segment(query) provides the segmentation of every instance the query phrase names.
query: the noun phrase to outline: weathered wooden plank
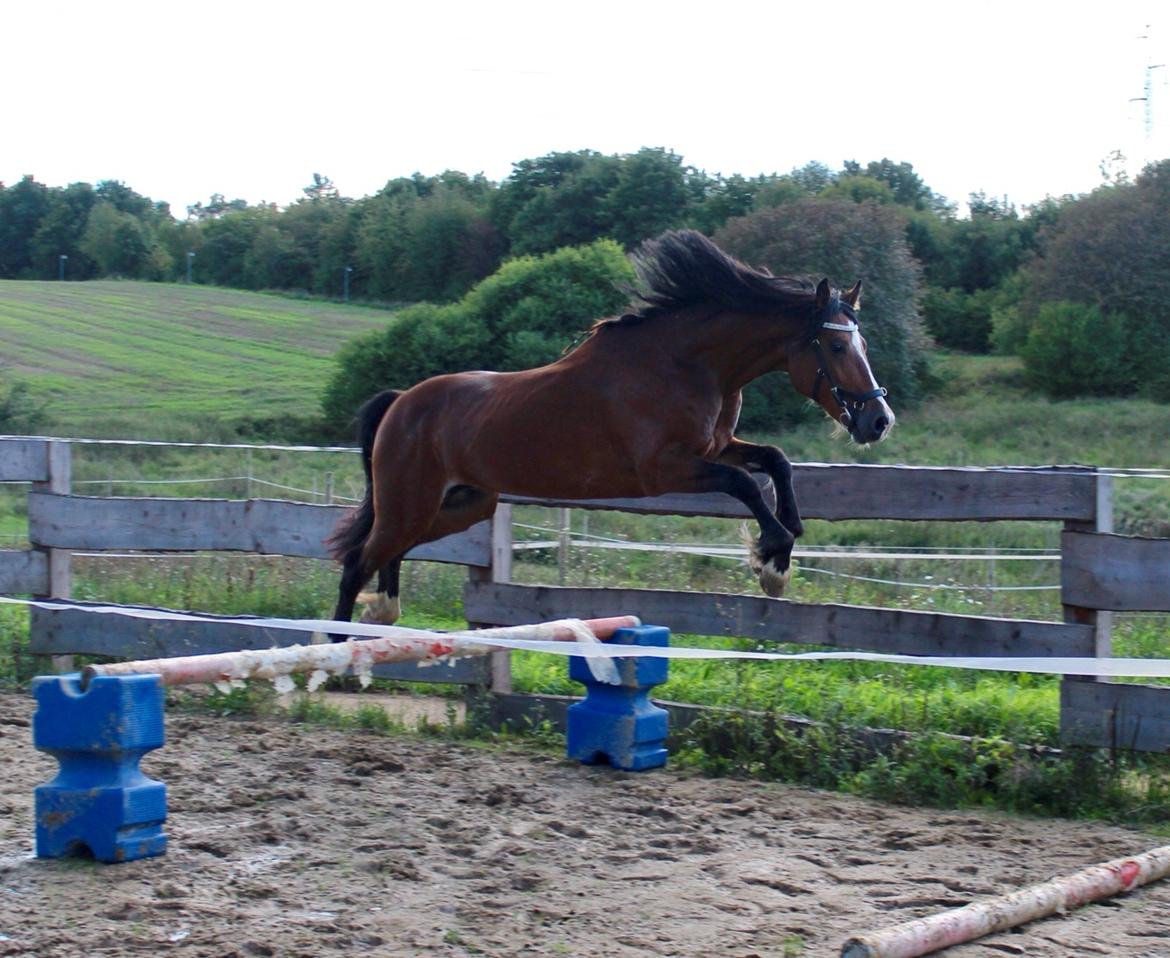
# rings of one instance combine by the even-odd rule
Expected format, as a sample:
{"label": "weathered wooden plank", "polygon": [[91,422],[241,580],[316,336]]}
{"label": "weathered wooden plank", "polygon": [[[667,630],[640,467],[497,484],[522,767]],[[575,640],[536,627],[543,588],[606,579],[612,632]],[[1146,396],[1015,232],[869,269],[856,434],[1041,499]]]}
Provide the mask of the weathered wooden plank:
{"label": "weathered wooden plank", "polygon": [[[794,486],[804,518],[836,520],[859,518],[966,521],[1021,520],[1092,521],[1096,513],[1095,476],[1087,469],[1054,467],[995,470],[972,468],[946,468],[843,464],[795,464]],[[539,499],[505,496],[503,501],[593,509],[607,509],[644,514],[700,515],[740,519],[751,514],[737,501],[723,494],[696,495],[673,494],[655,497],[603,500]]]}
{"label": "weathered wooden plank", "polygon": [[[33,494],[29,494],[29,540],[42,547],[82,550],[194,551],[198,550],[235,551],[320,558],[328,557],[323,541],[346,510],[342,507],[260,499],[250,500],[106,498]],[[408,554],[409,558],[485,567],[491,563],[490,526],[486,521],[462,533],[415,548]]]}
{"label": "weathered wooden plank", "polygon": [[1158,752],[1170,751],[1170,687],[1101,682],[1065,682],[1061,690],[1061,740],[1068,744]]}
{"label": "weathered wooden plank", "polygon": [[1000,470],[977,468],[944,468],[876,465],[798,464],[794,480],[802,512],[811,518],[829,519],[870,518],[917,520],[1068,520],[1091,521],[1096,512],[1096,478],[1091,469],[1076,467],[1013,468]]}
{"label": "weathered wooden plank", "polygon": [[477,582],[465,584],[464,609],[469,620],[487,624],[508,625],[570,617],[595,617],[622,614],[636,614],[646,623],[666,626],[676,633],[735,636],[775,643],[795,643],[892,653],[966,656],[1092,656],[1094,645],[1093,628],[1076,624],[991,618],[842,605],[813,605],[753,596],[629,589],[576,588]]}
{"label": "weathered wooden plank", "polygon": [[1062,534],[1062,601],[1067,605],[1114,611],[1170,611],[1170,539],[1155,539],[1108,534],[1067,531]]}
{"label": "weathered wooden plank", "polygon": [[1,550],[0,555],[0,594],[25,594],[44,595],[48,590],[49,584],[48,558],[46,553],[34,550]]}
{"label": "weathered wooden plank", "polygon": [[[83,654],[135,659],[195,655],[249,649],[262,649],[303,644],[310,641],[310,635],[298,631],[241,626],[226,619],[197,622],[148,620],[110,614],[100,614],[74,609],[47,609],[33,606],[31,610],[29,651],[39,654]],[[403,681],[488,685],[491,678],[490,657],[483,656],[423,667],[411,662],[375,666],[374,677]]]}
{"label": "weathered wooden plank", "polygon": [[44,482],[49,480],[49,463],[48,452],[49,444],[46,440],[15,437],[0,439],[0,482]]}

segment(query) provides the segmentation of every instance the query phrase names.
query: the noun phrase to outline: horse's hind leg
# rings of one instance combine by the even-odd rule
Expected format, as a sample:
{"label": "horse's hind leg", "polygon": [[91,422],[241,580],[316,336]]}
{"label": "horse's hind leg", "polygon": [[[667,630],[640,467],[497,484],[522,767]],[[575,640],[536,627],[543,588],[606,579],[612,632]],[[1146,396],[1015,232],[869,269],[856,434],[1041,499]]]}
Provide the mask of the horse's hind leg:
{"label": "horse's hind leg", "polygon": [[383,565],[378,572],[377,592],[360,593],[357,597],[357,601],[364,605],[361,621],[385,624],[392,624],[397,621],[401,613],[399,594],[399,577],[402,558],[398,557]]}

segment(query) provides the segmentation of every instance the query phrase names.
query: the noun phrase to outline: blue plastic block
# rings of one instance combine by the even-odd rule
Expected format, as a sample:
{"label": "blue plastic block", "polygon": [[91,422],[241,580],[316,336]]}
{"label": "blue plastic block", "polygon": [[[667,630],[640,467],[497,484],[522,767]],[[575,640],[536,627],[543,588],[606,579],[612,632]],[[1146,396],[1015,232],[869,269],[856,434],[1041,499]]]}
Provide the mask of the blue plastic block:
{"label": "blue plastic block", "polygon": [[144,775],[138,767],[143,754],[164,744],[164,692],[158,675],[95,677],[83,691],[78,674],[34,678],[33,690],[38,706],[33,718],[33,741],[36,748],[54,756],[60,762],[57,777],[35,789],[36,847],[37,857],[58,858],[90,852],[100,862],[120,862],[164,854],[167,840],[161,829],[167,813],[165,785]]}
{"label": "blue plastic block", "polygon": [[[668,713],[649,701],[649,688],[666,681],[669,661],[664,658],[634,657],[613,659],[618,668],[622,684],[616,686],[596,681],[584,656],[574,656],[569,659],[569,677],[586,685],[586,698],[569,708],[567,719],[567,755],[589,765],[606,760],[617,769],[640,771],[665,765],[668,753],[664,745],[668,730]],[[653,626],[619,629],[608,644],[668,647],[670,634],[667,628]]]}

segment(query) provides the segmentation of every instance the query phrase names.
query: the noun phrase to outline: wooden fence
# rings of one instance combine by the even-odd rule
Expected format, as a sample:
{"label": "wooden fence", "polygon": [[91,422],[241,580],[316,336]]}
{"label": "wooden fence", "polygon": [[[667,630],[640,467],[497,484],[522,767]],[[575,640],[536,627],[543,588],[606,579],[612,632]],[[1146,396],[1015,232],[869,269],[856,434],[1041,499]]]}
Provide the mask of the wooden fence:
{"label": "wooden fence", "polygon": [[[1112,480],[1081,467],[1001,469],[801,464],[794,477],[804,516],[819,519],[976,520],[1041,520],[1062,522],[1062,623],[827,604],[810,604],[752,596],[670,591],[521,585],[511,582],[511,505],[535,500],[507,498],[492,521],[412,551],[410,558],[461,564],[469,569],[464,598],[467,619],[477,625],[511,625],[564,617],[600,617],[628,612],[680,632],[910,654],[1025,656],[1109,656],[1112,611],[1170,611],[1170,541],[1112,535]],[[262,499],[224,500],[72,496],[69,445],[62,441],[0,437],[0,482],[32,482],[28,501],[30,550],[0,551],[0,593],[63,597],[70,595],[70,555],[78,550],[229,551],[326,558],[322,542],[343,508]],[[227,622],[159,623],[73,611],[33,609],[29,644],[34,652],[53,655],[92,654],[135,658],[262,647],[304,641],[303,634],[238,628]],[[1064,677],[1061,694],[1062,738],[1069,743],[1163,751],[1170,745],[1170,689]],[[538,504],[639,513],[747,518],[742,504],[722,495],[676,495],[634,500],[540,500]],[[500,695],[511,692],[505,653],[490,661],[472,660],[442,674],[444,680],[491,686]],[[408,677],[412,666],[383,673]],[[431,669],[422,677],[433,682],[441,676]]]}

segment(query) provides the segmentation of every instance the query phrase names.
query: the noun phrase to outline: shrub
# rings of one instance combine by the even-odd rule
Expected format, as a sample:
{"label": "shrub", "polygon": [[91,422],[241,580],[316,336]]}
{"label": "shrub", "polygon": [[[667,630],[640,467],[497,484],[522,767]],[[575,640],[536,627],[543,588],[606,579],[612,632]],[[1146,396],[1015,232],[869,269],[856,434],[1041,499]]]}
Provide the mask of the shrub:
{"label": "shrub", "polygon": [[[828,276],[842,288],[861,278],[864,282],[861,322],[866,334],[873,366],[879,381],[890,389],[893,403],[920,395],[927,339],[917,307],[920,269],[906,244],[904,216],[894,208],[867,203],[802,199],[733,220],[713,238],[724,250],[751,265],[765,267],[778,275]],[[756,383],[745,392],[745,413],[740,422],[749,429],[774,427],[777,418],[756,419],[754,409],[777,409],[788,417],[803,406],[803,399],[789,389],[779,404],[761,399],[760,391],[778,390],[774,382]]]}
{"label": "shrub", "polygon": [[1135,381],[1133,365],[1127,361],[1129,350],[1124,319],[1118,315],[1104,313],[1095,306],[1069,302],[1056,302],[1041,306],[1028,332],[1027,339],[1021,351],[1026,371],[1032,383],[1052,396],[1059,398],[1091,394],[1099,395],[1124,394],[1132,391]]}
{"label": "shrub", "polygon": [[987,353],[990,348],[992,328],[992,307],[993,291],[979,290],[971,294],[955,288],[943,289],[931,286],[923,295],[923,312],[926,328],[940,346],[972,353]]}
{"label": "shrub", "polygon": [[507,263],[453,305],[418,304],[398,312],[386,328],[351,340],[337,355],[337,369],[326,386],[322,400],[323,414],[332,427],[341,430],[364,400],[384,388],[406,388],[431,376],[470,369],[517,370],[553,362],[593,320],[609,315],[627,302],[620,285],[633,279],[632,269],[617,243],[605,240],[583,247],[567,248],[539,257],[524,257]]}
{"label": "shrub", "polygon": [[0,382],[0,432],[13,435],[33,434],[44,428],[50,419],[45,410],[47,403],[35,397],[28,383],[21,381],[17,381],[8,386]]}

